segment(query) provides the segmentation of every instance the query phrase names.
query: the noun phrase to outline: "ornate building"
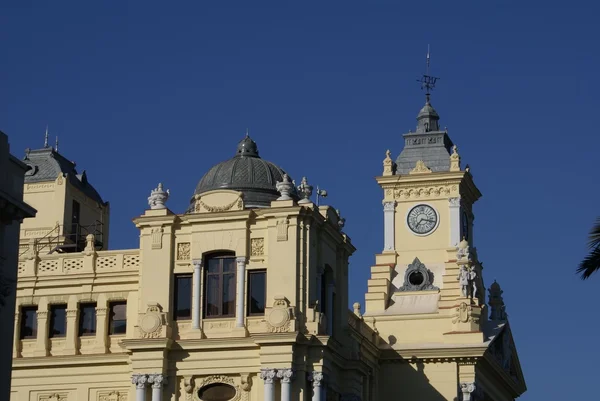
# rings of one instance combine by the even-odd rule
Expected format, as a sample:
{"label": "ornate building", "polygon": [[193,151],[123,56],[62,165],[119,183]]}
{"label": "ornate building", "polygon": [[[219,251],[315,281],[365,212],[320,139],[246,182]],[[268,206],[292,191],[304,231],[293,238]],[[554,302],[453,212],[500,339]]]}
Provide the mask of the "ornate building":
{"label": "ornate building", "polygon": [[[140,249],[106,250],[108,207],[72,165],[50,163],[64,158],[55,151],[29,151],[25,160],[40,178],[34,183],[46,194],[31,196],[31,204],[48,203],[22,232],[15,331],[11,401],[104,401],[351,400],[513,400],[526,390],[498,284],[494,282],[486,305],[481,265],[473,244],[473,205],[480,195],[468,170],[461,168],[458,152],[445,131],[438,130],[439,117],[428,101],[419,114],[417,132],[405,134],[405,148],[395,162],[388,150],[378,182],[384,193],[384,246],[371,270],[364,312],[358,302],[348,311],[348,259],[356,249],[343,230],[344,220],[333,207],[315,204],[306,177],[296,184],[279,166],[261,159],[256,143],[247,136],[239,142],[235,156],[211,168],[200,181],[185,213],[177,214],[166,207],[169,193],[160,183],[148,197],[149,210],[133,220],[140,231]],[[75,221],[81,226],[97,225],[69,238],[73,196],[90,212],[87,222]],[[48,240],[47,231],[56,229],[58,240]],[[71,189],[57,188],[68,183]]]}

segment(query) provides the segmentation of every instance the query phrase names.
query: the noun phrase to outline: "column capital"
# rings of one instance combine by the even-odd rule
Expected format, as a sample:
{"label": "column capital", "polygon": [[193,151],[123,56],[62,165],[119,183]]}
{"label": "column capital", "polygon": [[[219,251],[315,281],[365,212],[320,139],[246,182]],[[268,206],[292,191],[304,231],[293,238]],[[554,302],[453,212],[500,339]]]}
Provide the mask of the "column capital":
{"label": "column capital", "polygon": [[397,202],[395,201],[384,201],[383,203],[383,207],[384,211],[394,211]]}
{"label": "column capital", "polygon": [[277,375],[277,369],[266,368],[265,369],[261,369],[259,376],[266,384],[272,384]]}
{"label": "column capital", "polygon": [[247,262],[247,257],[245,256],[239,256],[235,258],[238,265],[243,264],[244,266]]}
{"label": "column capital", "polygon": [[322,372],[314,371],[309,373],[308,380],[313,382],[313,387],[319,387],[321,386],[324,379],[324,375]]}
{"label": "column capital", "polygon": [[277,372],[277,378],[278,378],[284,383],[290,383],[292,380],[294,376],[294,372],[292,368],[288,368],[286,369],[278,369]]}
{"label": "column capital", "polygon": [[139,389],[144,389],[148,383],[148,375],[144,374],[133,374],[132,377],[132,384],[135,384],[136,388]]}
{"label": "column capital", "polygon": [[153,389],[160,388],[167,384],[167,378],[162,374],[151,374],[149,375],[148,376],[148,383],[151,383]]}
{"label": "column capital", "polygon": [[461,197],[450,197],[452,198],[448,198],[449,204],[452,207],[459,207],[460,205]]}
{"label": "column capital", "polygon": [[478,387],[475,382],[460,382],[460,393],[462,401],[474,401],[478,399],[477,395],[481,392],[481,388]]}
{"label": "column capital", "polygon": [[200,269],[202,267],[203,263],[203,259],[199,258],[200,259],[194,259],[192,260],[192,264],[195,270],[196,269]]}

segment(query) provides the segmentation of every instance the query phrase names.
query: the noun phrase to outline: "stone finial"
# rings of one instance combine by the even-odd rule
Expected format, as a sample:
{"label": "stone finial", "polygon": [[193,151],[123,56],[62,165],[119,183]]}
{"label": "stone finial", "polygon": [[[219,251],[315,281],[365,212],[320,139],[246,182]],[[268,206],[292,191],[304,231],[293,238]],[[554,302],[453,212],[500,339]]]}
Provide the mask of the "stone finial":
{"label": "stone finial", "polygon": [[159,183],[157,188],[153,189],[151,193],[150,197],[148,197],[148,203],[151,210],[164,209],[166,208],[165,204],[168,199],[170,195],[169,190],[164,191],[162,183]]}
{"label": "stone finial", "polygon": [[470,249],[469,244],[465,237],[463,237],[462,241],[458,244],[457,249],[456,257],[458,262],[462,262],[469,261],[470,259]]}
{"label": "stone finial", "polygon": [[95,236],[92,234],[88,234],[86,237],[86,245],[84,250],[87,252],[93,252],[95,249]]}
{"label": "stone finial", "polygon": [[415,168],[414,168],[408,173],[411,174],[423,174],[432,173],[432,170],[428,168],[422,160],[418,160],[416,163]]}
{"label": "stone finial", "polygon": [[290,196],[294,186],[292,182],[290,180],[288,175],[284,173],[283,177],[283,181],[279,182],[278,180],[276,183],[276,188],[278,192],[280,192],[281,196],[276,200],[289,200],[293,199]]}
{"label": "stone finial", "polygon": [[383,161],[383,171],[382,175],[385,176],[389,176],[394,174],[394,163],[391,157],[391,153],[389,149],[386,152],[386,156],[384,160]]}
{"label": "stone finial", "polygon": [[361,305],[359,302],[355,302],[353,305],[353,311],[356,316],[360,318],[362,318],[361,309]]}
{"label": "stone finial", "polygon": [[452,153],[450,157],[450,171],[460,171],[460,164],[461,160],[460,156],[457,151],[458,149],[456,145],[455,144],[452,148]]}
{"label": "stone finial", "polygon": [[495,280],[488,290],[489,294],[489,299],[488,303],[490,308],[490,320],[506,320],[507,316],[504,302],[502,296],[503,291],[498,283]]}
{"label": "stone finial", "polygon": [[338,226],[340,230],[345,226],[345,223],[346,219],[342,217],[339,209],[336,209],[336,213],[337,213],[339,219],[338,222]]}
{"label": "stone finial", "polygon": [[298,203],[299,204],[304,204],[311,203],[310,197],[312,194],[313,186],[309,185],[306,177],[303,177],[301,183],[297,188],[299,193],[302,198]]}

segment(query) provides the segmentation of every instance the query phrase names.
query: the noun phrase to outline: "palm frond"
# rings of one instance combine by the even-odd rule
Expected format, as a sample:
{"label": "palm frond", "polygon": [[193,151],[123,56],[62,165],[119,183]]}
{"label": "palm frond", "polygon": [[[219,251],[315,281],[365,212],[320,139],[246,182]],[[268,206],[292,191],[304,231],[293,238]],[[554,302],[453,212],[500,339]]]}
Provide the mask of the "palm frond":
{"label": "palm frond", "polygon": [[594,273],[600,269],[600,247],[592,250],[588,256],[580,263],[576,273],[581,274],[582,281],[588,278]]}
{"label": "palm frond", "polygon": [[596,222],[589,235],[589,240],[588,245],[591,250],[595,249],[599,247],[600,247],[600,219],[599,217],[596,221]]}

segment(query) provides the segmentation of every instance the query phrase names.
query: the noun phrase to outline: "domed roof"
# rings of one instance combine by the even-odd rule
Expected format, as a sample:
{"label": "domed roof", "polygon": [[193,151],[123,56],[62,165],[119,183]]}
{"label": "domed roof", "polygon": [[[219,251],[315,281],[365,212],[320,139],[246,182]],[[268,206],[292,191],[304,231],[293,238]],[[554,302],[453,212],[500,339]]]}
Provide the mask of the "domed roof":
{"label": "domed roof", "polygon": [[[257,143],[247,136],[238,143],[236,156],[214,166],[201,178],[193,195],[199,195],[212,190],[227,189],[239,191],[244,194],[244,204],[246,208],[261,207],[269,207],[271,202],[277,199],[280,195],[276,188],[277,181],[283,181],[284,170],[274,164],[259,157]],[[190,210],[193,210],[194,198],[192,198]]]}

